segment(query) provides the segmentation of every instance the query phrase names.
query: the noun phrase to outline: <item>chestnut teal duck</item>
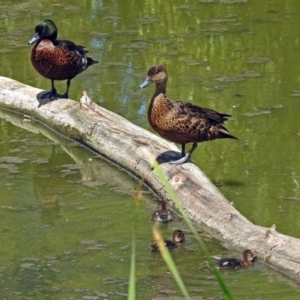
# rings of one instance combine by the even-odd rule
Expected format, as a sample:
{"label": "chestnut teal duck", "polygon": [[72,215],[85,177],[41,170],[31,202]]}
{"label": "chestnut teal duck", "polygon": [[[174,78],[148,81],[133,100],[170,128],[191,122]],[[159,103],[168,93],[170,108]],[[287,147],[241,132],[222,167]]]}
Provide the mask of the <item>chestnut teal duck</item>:
{"label": "chestnut teal duck", "polygon": [[[165,246],[170,250],[172,250],[178,247],[180,243],[182,243],[184,240],[185,239],[183,231],[177,229],[173,231],[171,238],[171,240],[165,240]],[[149,244],[150,249],[153,251],[158,251],[159,249],[159,247],[156,242],[153,242]]]}
{"label": "chestnut teal duck", "polygon": [[[172,101],[167,98],[166,93],[166,89],[168,77],[166,68],[161,65],[156,65],[149,68],[145,82],[140,85],[140,88],[144,88],[153,82],[157,85],[151,100],[148,112],[148,119],[150,124],[155,131],[163,137],[175,143],[181,144],[181,158],[170,163],[179,165],[186,162],[196,148],[198,143],[211,140],[224,138],[237,139],[222,125],[231,115],[219,113],[213,110],[197,106],[190,103],[178,101]],[[189,152],[185,154],[185,146],[188,142],[193,144]]]}
{"label": "chestnut teal duck", "polygon": [[216,259],[216,265],[218,269],[228,270],[231,269],[238,269],[248,267],[250,266],[256,261],[257,257],[253,254],[252,250],[251,250],[248,249],[243,251],[243,259],[241,260],[234,258],[224,258]]}
{"label": "chestnut teal duck", "polygon": [[[84,47],[77,45],[70,41],[66,40],[57,40],[57,36],[58,32],[55,23],[51,20],[47,19],[38,23],[35,29],[35,36],[27,42],[30,45],[35,43],[31,53],[31,62],[35,69],[43,76],[51,80],[51,91],[43,95],[42,98],[56,99],[59,98],[67,98],[71,80],[90,66],[98,62],[87,56]],[[67,89],[64,95],[58,94],[55,88],[54,83],[55,80],[67,80]]]}

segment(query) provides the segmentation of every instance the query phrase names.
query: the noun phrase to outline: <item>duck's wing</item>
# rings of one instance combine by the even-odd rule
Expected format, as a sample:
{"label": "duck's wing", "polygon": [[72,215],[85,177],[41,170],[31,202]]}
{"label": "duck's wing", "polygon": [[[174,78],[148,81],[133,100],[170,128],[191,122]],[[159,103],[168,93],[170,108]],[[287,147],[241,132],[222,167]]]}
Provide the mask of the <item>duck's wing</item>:
{"label": "duck's wing", "polygon": [[156,242],[153,242],[149,244],[149,248],[153,251],[158,251],[159,249],[158,244],[157,246]]}
{"label": "duck's wing", "polygon": [[89,51],[84,50],[84,46],[77,45],[71,41],[67,40],[56,40],[54,43],[55,46],[61,48],[59,49],[64,49],[68,51],[80,52],[79,53],[79,54],[85,56],[85,54]]}
{"label": "duck's wing", "polygon": [[165,240],[165,246],[169,249],[173,249],[177,248],[177,244],[170,240]]}
{"label": "duck's wing", "polygon": [[180,112],[180,114],[186,115],[197,118],[205,119],[212,125],[221,124],[228,119],[232,115],[219,113],[218,112],[211,109],[203,108],[199,106],[194,105],[190,103],[187,103],[179,101],[176,101],[172,103],[174,103],[174,107],[178,109]]}
{"label": "duck's wing", "polygon": [[240,260],[235,258],[222,258],[217,260],[216,263],[220,268],[225,268],[232,269],[237,268],[242,266],[242,264]]}

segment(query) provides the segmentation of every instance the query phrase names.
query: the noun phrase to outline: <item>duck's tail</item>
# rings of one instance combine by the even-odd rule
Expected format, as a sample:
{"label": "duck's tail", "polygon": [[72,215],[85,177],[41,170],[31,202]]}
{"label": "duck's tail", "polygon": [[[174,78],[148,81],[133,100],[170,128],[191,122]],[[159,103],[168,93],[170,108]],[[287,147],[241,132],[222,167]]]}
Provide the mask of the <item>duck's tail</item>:
{"label": "duck's tail", "polygon": [[149,248],[153,251],[158,251],[159,249],[158,244],[157,246],[156,242],[153,242],[149,244]]}
{"label": "duck's tail", "polygon": [[87,67],[89,67],[89,66],[100,62],[97,61],[92,59],[93,58],[87,57]]}
{"label": "duck's tail", "polygon": [[218,128],[218,138],[227,138],[239,140],[239,139],[231,134],[225,127],[220,125]]}

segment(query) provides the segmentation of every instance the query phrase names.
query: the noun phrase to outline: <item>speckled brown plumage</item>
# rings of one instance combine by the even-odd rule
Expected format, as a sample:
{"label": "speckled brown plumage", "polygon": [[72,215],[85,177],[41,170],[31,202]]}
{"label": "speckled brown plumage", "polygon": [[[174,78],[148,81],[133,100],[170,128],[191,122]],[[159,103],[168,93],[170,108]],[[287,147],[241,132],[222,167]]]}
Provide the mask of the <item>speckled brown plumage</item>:
{"label": "speckled brown plumage", "polygon": [[[178,101],[170,101],[166,95],[166,87],[168,78],[166,69],[160,65],[152,66],[148,71],[146,80],[139,88],[144,88],[152,82],[156,83],[156,88],[148,110],[148,119],[151,126],[163,137],[171,141],[182,145],[182,159],[181,159],[172,163],[179,164],[185,162],[197,146],[197,143],[215,139],[226,138],[237,139],[223,126],[223,122],[227,120],[230,115],[226,114],[222,114],[215,111],[197,106],[189,103]],[[193,147],[189,153],[185,156],[185,144],[193,142]]]}
{"label": "speckled brown plumage", "polygon": [[[43,20],[35,28],[36,35],[28,42],[30,44],[35,43],[31,55],[31,61],[35,69],[43,76],[51,80],[52,84],[52,88],[51,92],[44,95],[43,98],[67,98],[70,84],[70,80],[93,64],[98,62],[86,56],[87,50],[86,52],[82,46],[79,46],[68,40],[57,40],[57,30],[56,26],[52,20]],[[67,92],[63,95],[57,94],[54,85],[54,80],[67,80]]]}

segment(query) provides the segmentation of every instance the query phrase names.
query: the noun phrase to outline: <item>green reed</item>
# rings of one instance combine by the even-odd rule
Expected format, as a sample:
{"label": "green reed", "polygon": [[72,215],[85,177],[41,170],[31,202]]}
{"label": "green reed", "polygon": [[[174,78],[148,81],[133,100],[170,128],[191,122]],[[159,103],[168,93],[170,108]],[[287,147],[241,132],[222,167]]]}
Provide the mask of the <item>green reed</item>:
{"label": "green reed", "polygon": [[[163,171],[155,159],[149,155],[149,159],[151,163],[153,169],[160,180],[164,186],[169,196],[175,204],[177,209],[187,224],[189,228],[195,237],[200,246],[204,253],[215,275],[223,293],[226,300],[233,300],[233,298],[218,270],[215,266],[210,254],[201,238],[198,234],[196,229],[189,218],[184,209],[177,195],[174,191],[167,179]],[[161,254],[173,277],[182,293],[186,299],[190,299],[190,297],[183,281],[169,252],[169,250],[165,247],[163,238],[157,229],[154,224],[152,231],[154,238],[158,244]],[[133,220],[132,247],[131,266],[130,273],[130,277],[128,297],[129,300],[135,300],[135,237],[137,218],[138,210],[138,206],[140,202],[141,196],[140,190],[138,190],[135,199],[135,207]]]}

